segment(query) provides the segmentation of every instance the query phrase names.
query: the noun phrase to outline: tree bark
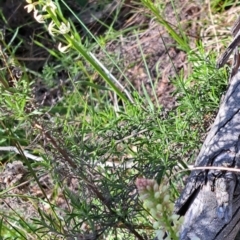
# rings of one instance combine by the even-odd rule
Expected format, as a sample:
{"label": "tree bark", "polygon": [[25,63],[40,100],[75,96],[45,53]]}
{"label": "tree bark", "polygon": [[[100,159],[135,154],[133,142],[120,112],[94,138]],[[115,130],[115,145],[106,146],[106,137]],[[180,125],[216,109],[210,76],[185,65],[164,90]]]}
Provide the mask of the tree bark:
{"label": "tree bark", "polygon": [[[175,213],[185,216],[180,235],[180,240],[221,240],[225,239],[230,240],[234,240],[240,228],[240,172],[235,171],[240,169],[240,74],[239,63],[240,57],[236,48],[235,55],[235,64],[231,73],[229,86],[214,123],[203,145],[195,163],[195,167],[199,167],[202,169],[193,170],[189,177],[185,188],[175,205]],[[221,166],[224,170],[220,169]]]}

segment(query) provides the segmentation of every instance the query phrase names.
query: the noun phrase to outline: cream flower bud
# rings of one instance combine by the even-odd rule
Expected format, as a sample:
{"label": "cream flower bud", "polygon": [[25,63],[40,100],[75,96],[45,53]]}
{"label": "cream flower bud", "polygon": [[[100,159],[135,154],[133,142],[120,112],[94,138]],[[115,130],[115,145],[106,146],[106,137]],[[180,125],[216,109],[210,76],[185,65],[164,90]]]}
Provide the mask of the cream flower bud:
{"label": "cream flower bud", "polygon": [[161,192],[156,192],[154,195],[155,200],[156,199],[159,199],[161,194],[159,193]]}
{"label": "cream flower bud", "polygon": [[157,204],[156,208],[158,211],[162,211],[162,205],[161,204]]}
{"label": "cream flower bud", "polygon": [[163,201],[165,202],[169,202],[170,197],[169,194],[166,194],[164,197]]}
{"label": "cream flower bud", "polygon": [[162,185],[161,192],[166,192],[168,190],[168,186],[164,185],[163,187]]}
{"label": "cream flower bud", "polygon": [[151,185],[147,185],[146,188],[149,192],[150,191],[152,190],[152,186]]}
{"label": "cream flower bud", "polygon": [[148,200],[148,201],[145,202],[145,206],[150,209],[153,208],[154,208],[154,203]]}
{"label": "cream flower bud", "polygon": [[171,215],[171,219],[174,221],[177,221],[178,220],[180,216],[176,214],[172,214],[174,215]]}
{"label": "cream flower bud", "polygon": [[174,204],[172,202],[168,201],[167,203],[168,209],[173,210],[174,208]]}
{"label": "cream flower bud", "polygon": [[150,214],[155,218],[157,217],[157,213],[155,209],[151,208],[150,210]]}
{"label": "cream flower bud", "polygon": [[155,229],[159,229],[160,225],[160,223],[156,221],[156,222],[153,223],[153,228]]}
{"label": "cream flower bud", "polygon": [[153,187],[154,192],[158,192],[159,190],[159,186],[156,182]]}

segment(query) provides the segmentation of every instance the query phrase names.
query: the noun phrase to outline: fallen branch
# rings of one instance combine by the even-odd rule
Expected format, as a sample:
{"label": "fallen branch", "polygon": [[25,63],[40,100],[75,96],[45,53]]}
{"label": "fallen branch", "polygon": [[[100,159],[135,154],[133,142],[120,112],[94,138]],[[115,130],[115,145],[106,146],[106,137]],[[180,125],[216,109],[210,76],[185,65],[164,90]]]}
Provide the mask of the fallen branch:
{"label": "fallen branch", "polygon": [[240,41],[240,20],[239,18],[232,31],[234,37],[233,41],[229,46],[216,65],[221,68],[234,50],[234,62],[231,73],[229,86],[214,123],[206,139],[196,160],[195,165],[189,177],[185,188],[175,205],[175,213],[186,216],[181,230],[180,239],[183,240],[197,239],[204,240],[224,240],[222,239],[234,240],[240,228],[240,174],[238,170],[240,169],[240,68],[240,57],[237,47]]}

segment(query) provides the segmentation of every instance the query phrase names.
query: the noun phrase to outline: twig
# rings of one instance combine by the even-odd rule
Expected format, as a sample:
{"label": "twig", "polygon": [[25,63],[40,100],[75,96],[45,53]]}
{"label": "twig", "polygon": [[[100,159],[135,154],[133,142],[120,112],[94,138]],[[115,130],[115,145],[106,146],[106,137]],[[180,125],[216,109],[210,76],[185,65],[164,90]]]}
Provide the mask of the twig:
{"label": "twig", "polygon": [[[28,158],[35,161],[43,161],[43,158],[29,153],[28,151],[24,150],[23,151],[23,152],[26,158]],[[4,147],[0,147],[0,153],[1,151],[14,152],[18,154],[22,154],[16,147],[12,146],[8,146]]]}
{"label": "twig", "polygon": [[233,168],[227,167],[211,166],[196,167],[188,166],[191,171],[196,170],[219,170],[223,171],[236,172],[240,172],[240,169]]}

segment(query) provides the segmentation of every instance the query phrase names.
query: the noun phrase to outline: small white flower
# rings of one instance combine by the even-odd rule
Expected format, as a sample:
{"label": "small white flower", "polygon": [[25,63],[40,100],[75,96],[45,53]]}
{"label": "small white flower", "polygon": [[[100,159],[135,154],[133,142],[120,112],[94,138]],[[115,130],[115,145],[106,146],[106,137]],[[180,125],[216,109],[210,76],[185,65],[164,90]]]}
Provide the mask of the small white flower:
{"label": "small white flower", "polygon": [[61,41],[58,46],[58,50],[63,53],[69,52],[68,51],[71,46],[71,44],[65,45],[67,46],[62,46],[62,45]]}
{"label": "small white flower", "polygon": [[29,4],[23,7],[25,8],[23,9],[27,9],[28,14],[29,13],[34,10],[34,5],[33,4]]}
{"label": "small white flower", "polygon": [[70,24],[69,22],[66,24],[62,22],[58,30],[56,26],[55,28],[56,25],[52,20],[48,27],[48,31],[50,35],[54,36],[56,34],[67,34],[70,30]]}
{"label": "small white flower", "polygon": [[25,7],[24,5],[24,9],[27,9],[28,14],[29,13],[34,10],[35,10],[35,6],[39,3],[37,2],[33,3],[32,0],[26,0],[27,4],[28,3]]}
{"label": "small white flower", "polygon": [[55,3],[51,0],[46,0],[45,4],[42,9],[43,11],[47,11],[47,8],[51,8],[50,9],[55,15],[55,11],[57,10],[57,7]]}
{"label": "small white flower", "polygon": [[50,35],[54,36],[56,34],[53,32],[56,32],[56,29],[53,27],[56,26],[56,25],[52,20],[48,26],[48,31]]}
{"label": "small white flower", "polygon": [[35,9],[34,12],[34,17],[36,21],[40,23],[44,23],[44,21],[45,23],[44,18],[42,14],[38,14],[38,10]]}
{"label": "small white flower", "polygon": [[68,21],[67,24],[66,24],[62,22],[59,28],[59,30],[61,34],[65,34],[69,32],[70,30],[70,24]]}

